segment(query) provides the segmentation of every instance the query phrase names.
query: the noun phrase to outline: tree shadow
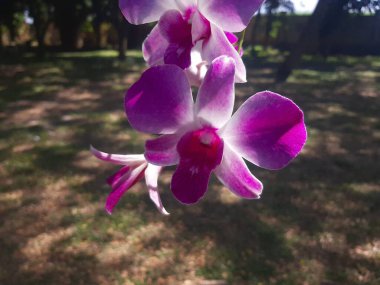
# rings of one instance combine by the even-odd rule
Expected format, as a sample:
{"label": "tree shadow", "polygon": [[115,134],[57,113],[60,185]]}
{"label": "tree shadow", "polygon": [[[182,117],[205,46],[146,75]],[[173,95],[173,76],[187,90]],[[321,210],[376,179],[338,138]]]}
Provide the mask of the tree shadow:
{"label": "tree shadow", "polygon": [[[214,178],[205,199],[195,206],[186,207],[174,201],[169,185],[173,167],[163,172],[160,182],[163,202],[172,215],[166,218],[159,215],[149,199],[145,185],[141,182],[125,195],[111,217],[104,213],[102,206],[110,190],[103,180],[118,167],[107,166],[93,159],[87,150],[90,144],[108,152],[142,153],[144,140],[150,137],[133,131],[125,119],[122,109],[123,92],[139,75],[143,67],[141,57],[122,64],[108,58],[61,58],[16,63],[22,67],[9,79],[0,80],[1,109],[0,146],[0,176],[3,182],[0,187],[0,214],[3,222],[0,226],[0,283],[9,284],[135,284],[181,284],[184,280],[213,279],[225,280],[231,284],[369,284],[378,280],[378,258],[374,253],[379,232],[379,155],[379,68],[371,68],[372,74],[362,73],[370,66],[370,62],[333,61],[329,63],[308,61],[303,69],[298,70],[288,83],[274,84],[276,62],[259,61],[249,69],[249,85],[238,85],[237,107],[254,91],[271,89],[296,101],[304,109],[309,131],[309,139],[304,151],[287,169],[272,173],[252,166],[251,171],[264,182],[265,190],[260,201],[242,201],[234,197]],[[15,67],[15,63],[9,62],[9,67]]]}

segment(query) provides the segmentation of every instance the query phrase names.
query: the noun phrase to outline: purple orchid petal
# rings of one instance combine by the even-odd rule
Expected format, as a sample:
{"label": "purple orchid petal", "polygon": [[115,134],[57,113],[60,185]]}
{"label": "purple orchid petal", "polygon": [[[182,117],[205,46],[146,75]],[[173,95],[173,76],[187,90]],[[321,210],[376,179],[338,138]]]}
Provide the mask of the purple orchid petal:
{"label": "purple orchid petal", "polygon": [[211,36],[204,41],[202,53],[202,57],[209,62],[211,62],[216,58],[220,56],[225,55],[231,57],[235,60],[236,66],[236,82],[241,83],[246,81],[246,69],[241,57],[234,47],[229,41],[226,35],[223,30],[211,23]]}
{"label": "purple orchid petal", "polygon": [[129,155],[111,154],[103,152],[98,150],[92,146],[90,146],[90,150],[94,156],[103,161],[119,165],[125,165],[132,166],[140,164],[145,161],[144,155]]}
{"label": "purple orchid petal", "polygon": [[143,73],[141,78],[128,90],[125,99],[125,110],[129,121],[133,128],[146,133],[165,134],[175,133],[181,126],[193,120],[193,101],[190,86],[185,74],[178,66],[172,65],[164,65],[160,66],[152,67]]}
{"label": "purple orchid petal", "polygon": [[156,139],[152,140],[148,140],[145,145],[145,157],[147,161],[156,165],[163,166],[169,166],[178,164],[179,160],[179,156],[176,149],[177,144],[181,137],[177,133],[172,135],[164,135]]}
{"label": "purple orchid petal", "polygon": [[192,10],[196,9],[197,1],[198,0],[176,0],[177,4],[179,10],[185,14],[193,12],[192,11]]}
{"label": "purple orchid petal", "polygon": [[207,189],[210,176],[212,171],[221,163],[223,154],[223,141],[219,138],[214,129],[208,128],[203,129],[187,133],[182,137],[177,146],[177,149],[180,156],[180,162],[172,178],[171,189],[174,195],[181,203],[188,204],[193,204],[200,200],[204,195]]}
{"label": "purple orchid petal", "polygon": [[146,169],[148,163],[144,163],[139,166],[133,169],[122,176],[117,183],[113,185],[113,191],[108,195],[105,208],[108,214],[112,214],[112,211],[119,201],[124,193],[125,193],[143,177],[145,169]]}
{"label": "purple orchid petal", "polygon": [[300,153],[306,141],[307,136],[303,113],[297,105],[290,100],[275,93],[267,91],[256,94],[249,98],[238,110],[224,129],[220,132],[222,137],[233,147],[235,151],[251,162],[261,167],[268,169],[280,169],[284,167]]}
{"label": "purple orchid petal", "polygon": [[201,86],[200,87],[195,106],[195,111],[197,118],[203,122],[205,122],[216,128],[220,128],[226,124],[231,116],[233,111],[235,92],[234,84],[235,78],[235,62],[232,58],[225,56],[220,56],[213,61],[208,70]]}
{"label": "purple orchid petal", "polygon": [[166,38],[168,42],[172,43],[176,43],[191,44],[191,24],[185,21],[181,13],[177,10],[169,10],[163,14],[158,23],[158,26],[162,35]]}
{"label": "purple orchid petal", "polygon": [[181,13],[177,10],[169,10],[159,19],[158,26],[160,31],[162,35],[169,43],[169,45],[165,52],[164,57],[164,62],[167,64],[173,64],[177,65],[183,69],[189,67],[191,63],[191,56],[190,58],[191,48],[193,47],[191,31],[191,24],[185,21]]}
{"label": "purple orchid petal", "polygon": [[198,0],[198,7],[202,14],[210,21],[222,28],[223,30],[231,32],[239,32],[246,28],[254,14],[260,7],[264,0]]}
{"label": "purple orchid petal", "polygon": [[153,165],[152,164],[148,164],[147,168],[145,171],[145,178],[147,186],[149,190],[149,194],[150,198],[156,206],[160,213],[164,215],[169,215],[169,214],[164,207],[162,203],[158,189],[158,177],[162,167]]}
{"label": "purple orchid petal", "polygon": [[234,44],[238,43],[239,39],[236,35],[230,32],[225,32],[225,34],[229,42],[233,45],[236,45]]}
{"label": "purple orchid petal", "polygon": [[164,12],[171,9],[178,9],[177,0],[119,0],[119,6],[125,18],[131,23],[137,25],[157,21]]}
{"label": "purple orchid petal", "polygon": [[183,69],[184,69],[188,68],[191,64],[191,51],[192,47],[191,46],[183,47],[177,44],[169,44],[169,45],[165,52],[164,56],[164,60],[165,64],[174,64],[178,66]]}
{"label": "purple orchid petal", "polygon": [[225,32],[225,34],[229,42],[233,45],[235,49],[239,54],[239,55],[241,58],[244,54],[244,50],[242,47],[240,50],[239,42],[239,38],[234,34],[229,32]]}
{"label": "purple orchid petal", "polygon": [[192,16],[192,28],[191,32],[192,36],[192,40],[194,44],[198,41],[209,37],[211,32],[210,28],[210,24],[208,20],[201,15],[197,9]]}
{"label": "purple orchid petal", "polygon": [[120,180],[125,174],[131,170],[131,167],[129,166],[125,166],[121,168],[121,169],[111,176],[106,179],[108,185],[113,186],[120,181]]}
{"label": "purple orchid petal", "polygon": [[150,66],[163,64],[164,62],[164,56],[166,51],[169,46],[169,44],[167,40],[161,33],[157,24],[152,30],[145,40],[143,44],[143,53],[144,59]]}
{"label": "purple orchid petal", "polygon": [[243,159],[237,154],[226,144],[224,146],[223,160],[221,164],[215,169],[215,174],[221,182],[235,194],[240,197],[247,199],[259,199],[262,192],[263,185],[256,177],[252,175]]}

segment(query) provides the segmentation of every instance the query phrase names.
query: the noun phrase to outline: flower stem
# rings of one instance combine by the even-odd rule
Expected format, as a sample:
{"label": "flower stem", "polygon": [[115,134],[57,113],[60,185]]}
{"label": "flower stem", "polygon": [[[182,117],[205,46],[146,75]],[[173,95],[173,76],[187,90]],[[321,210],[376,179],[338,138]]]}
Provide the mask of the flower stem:
{"label": "flower stem", "polygon": [[244,29],[242,33],[242,35],[239,43],[239,47],[238,51],[240,55],[242,49],[245,37],[246,31],[246,29]]}

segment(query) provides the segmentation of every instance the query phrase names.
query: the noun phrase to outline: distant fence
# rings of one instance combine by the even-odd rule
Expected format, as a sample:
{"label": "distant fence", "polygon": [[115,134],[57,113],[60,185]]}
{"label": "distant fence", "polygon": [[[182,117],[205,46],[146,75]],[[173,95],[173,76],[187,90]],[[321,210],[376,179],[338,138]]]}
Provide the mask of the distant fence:
{"label": "distant fence", "polygon": [[[307,51],[311,53],[323,52],[324,51],[333,54],[337,53],[358,55],[373,54],[380,54],[380,16],[369,16],[347,15],[340,19],[336,26],[322,42],[319,42],[317,38],[311,39],[307,46]],[[309,16],[285,15],[274,16],[270,38],[266,40],[265,31],[267,19],[264,15],[254,29],[255,22],[257,18],[252,22],[247,32],[246,43],[251,44],[265,44],[269,43],[270,45],[278,48],[287,50],[292,48],[297,42],[300,34],[307,23]],[[256,35],[253,35],[255,29]]]}

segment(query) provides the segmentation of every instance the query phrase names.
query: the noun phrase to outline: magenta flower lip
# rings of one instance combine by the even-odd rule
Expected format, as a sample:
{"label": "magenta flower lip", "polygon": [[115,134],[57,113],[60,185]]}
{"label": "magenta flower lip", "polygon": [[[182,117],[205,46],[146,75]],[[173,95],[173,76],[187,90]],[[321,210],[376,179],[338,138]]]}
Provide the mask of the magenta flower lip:
{"label": "magenta flower lip", "polygon": [[165,65],[149,68],[142,76],[128,91],[125,98],[125,109],[130,124],[137,130],[148,133],[161,135],[158,139],[147,141],[145,157],[149,163],[159,166],[178,165],[171,183],[171,189],[175,197],[183,204],[194,204],[202,198],[207,190],[209,179],[212,173],[235,194],[245,199],[256,199],[260,197],[263,187],[261,182],[251,174],[243,158],[256,165],[268,169],[281,169],[297,156],[305,144],[307,136],[303,113],[294,102],[278,94],[268,91],[258,93],[250,97],[232,116],[234,103],[235,62],[233,58],[221,55],[212,62],[199,89],[195,105],[192,98],[190,85],[183,70],[175,65]]}
{"label": "magenta flower lip", "polygon": [[119,6],[126,19],[131,23],[135,25],[159,21],[143,44],[143,56],[150,66],[165,64],[174,64],[186,70],[189,79],[193,85],[200,85],[206,70],[204,66],[210,64],[216,58],[223,55],[231,56],[236,61],[236,82],[246,82],[246,70],[240,54],[236,47],[236,39],[232,33],[241,31],[246,28],[250,20],[261,5],[264,0],[142,0],[119,0]]}

